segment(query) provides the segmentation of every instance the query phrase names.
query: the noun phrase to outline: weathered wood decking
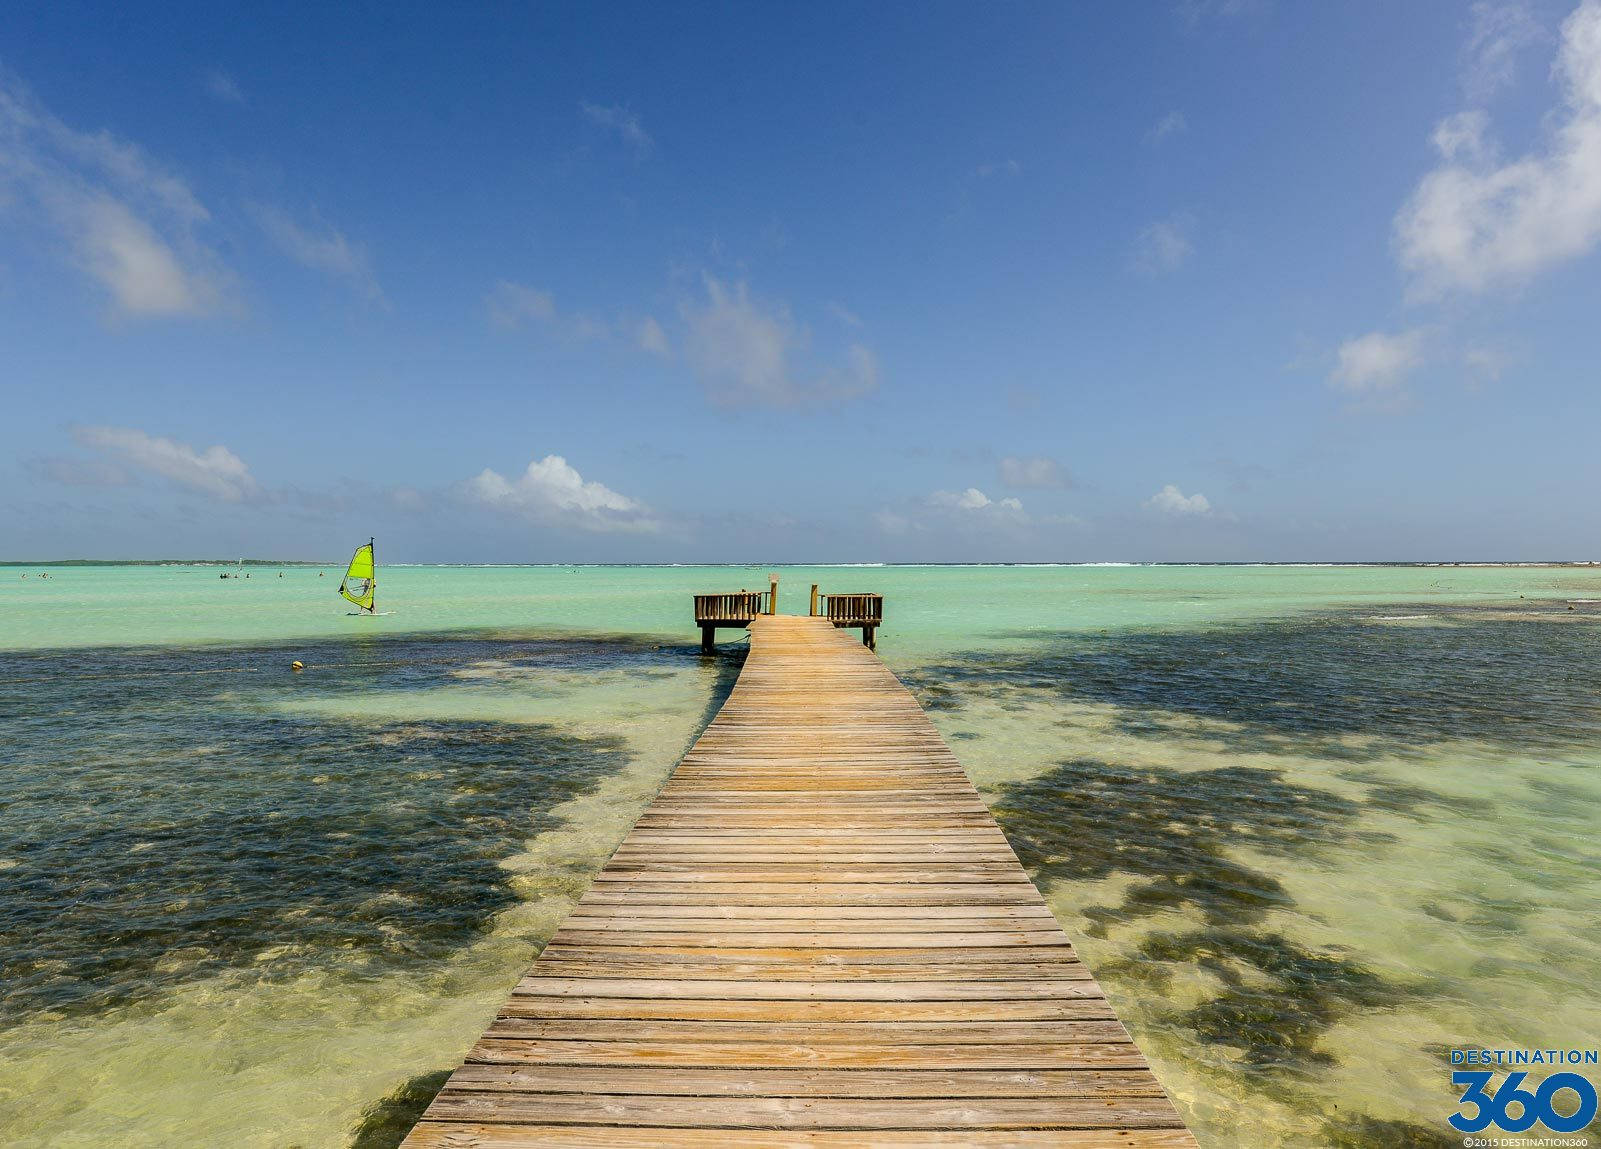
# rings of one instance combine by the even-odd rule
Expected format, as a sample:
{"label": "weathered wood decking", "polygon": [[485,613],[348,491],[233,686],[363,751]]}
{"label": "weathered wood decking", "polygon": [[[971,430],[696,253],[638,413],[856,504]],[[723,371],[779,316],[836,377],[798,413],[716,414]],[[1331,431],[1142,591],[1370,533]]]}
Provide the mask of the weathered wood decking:
{"label": "weathered wood decking", "polygon": [[911,696],[875,656],[823,618],[768,616],[753,621],[750,652],[734,692],[405,1142],[412,1149],[562,1145],[893,1145],[924,1144],[1176,1147],[1196,1144],[1096,984],[1079,961],[956,760]]}

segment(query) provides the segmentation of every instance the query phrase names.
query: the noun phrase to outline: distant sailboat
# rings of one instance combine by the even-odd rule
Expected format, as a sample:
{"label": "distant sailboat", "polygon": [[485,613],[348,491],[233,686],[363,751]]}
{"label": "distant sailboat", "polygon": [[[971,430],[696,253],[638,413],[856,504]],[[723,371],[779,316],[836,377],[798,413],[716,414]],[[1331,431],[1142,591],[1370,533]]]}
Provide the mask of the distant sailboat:
{"label": "distant sailboat", "polygon": [[358,606],[363,614],[375,614],[375,595],[376,579],[374,553],[375,539],[370,539],[369,543],[357,548],[353,555],[339,590],[343,597]]}

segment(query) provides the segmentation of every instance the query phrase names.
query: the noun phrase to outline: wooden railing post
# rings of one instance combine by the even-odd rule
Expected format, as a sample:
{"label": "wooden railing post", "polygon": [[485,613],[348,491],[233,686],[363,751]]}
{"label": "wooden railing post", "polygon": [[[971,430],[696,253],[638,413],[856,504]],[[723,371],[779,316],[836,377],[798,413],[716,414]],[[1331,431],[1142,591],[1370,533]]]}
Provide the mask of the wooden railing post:
{"label": "wooden railing post", "polygon": [[817,615],[818,601],[818,594],[819,584],[813,583],[810,590],[810,601],[809,616],[815,617]]}
{"label": "wooden railing post", "polygon": [[769,573],[770,586],[768,608],[767,612],[770,616],[776,614],[776,602],[779,580],[779,576],[775,573]]}

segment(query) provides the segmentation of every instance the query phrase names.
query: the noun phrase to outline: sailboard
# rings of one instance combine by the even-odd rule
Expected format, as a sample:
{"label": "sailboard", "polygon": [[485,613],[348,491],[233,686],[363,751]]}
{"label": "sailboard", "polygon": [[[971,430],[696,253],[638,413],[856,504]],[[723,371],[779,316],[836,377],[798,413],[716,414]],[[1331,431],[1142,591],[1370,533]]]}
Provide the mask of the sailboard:
{"label": "sailboard", "polygon": [[369,543],[356,548],[339,588],[340,595],[360,608],[359,613],[365,615],[377,614],[375,607],[376,573],[374,554],[375,539],[370,539]]}

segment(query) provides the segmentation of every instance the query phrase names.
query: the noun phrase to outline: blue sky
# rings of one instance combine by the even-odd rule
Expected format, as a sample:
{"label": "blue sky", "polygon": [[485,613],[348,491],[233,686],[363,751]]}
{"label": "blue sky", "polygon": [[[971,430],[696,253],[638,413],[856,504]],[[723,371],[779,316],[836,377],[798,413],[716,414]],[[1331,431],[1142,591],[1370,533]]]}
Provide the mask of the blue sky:
{"label": "blue sky", "polygon": [[1200,0],[1139,5],[572,6],[481,8],[271,6],[251,14],[177,3],[135,18],[119,5],[12,4],[0,34],[0,557],[333,556],[375,533],[392,561],[1018,561],[1584,558],[1601,554],[1601,255],[1601,2],[1302,4]]}

